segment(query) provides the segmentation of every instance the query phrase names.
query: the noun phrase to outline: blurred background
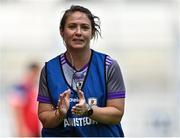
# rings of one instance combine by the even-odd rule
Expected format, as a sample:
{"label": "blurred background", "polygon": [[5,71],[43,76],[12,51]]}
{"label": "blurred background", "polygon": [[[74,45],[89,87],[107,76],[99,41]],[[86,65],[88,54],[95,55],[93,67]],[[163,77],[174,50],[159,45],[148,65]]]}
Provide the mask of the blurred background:
{"label": "blurred background", "polygon": [[46,61],[65,51],[58,29],[60,20],[64,11],[72,5],[79,4],[88,8],[96,15],[100,17],[101,21],[102,37],[91,43],[93,49],[106,53],[110,55],[119,62],[125,82],[127,91],[125,113],[122,121],[122,125],[126,136],[129,137],[137,136],[144,137],[180,136],[180,46],[180,0],[0,0],[0,136],[16,136],[16,128],[14,124],[14,117],[9,102],[9,95],[11,87],[24,73],[25,68],[28,63],[34,61],[38,62],[42,67]]}

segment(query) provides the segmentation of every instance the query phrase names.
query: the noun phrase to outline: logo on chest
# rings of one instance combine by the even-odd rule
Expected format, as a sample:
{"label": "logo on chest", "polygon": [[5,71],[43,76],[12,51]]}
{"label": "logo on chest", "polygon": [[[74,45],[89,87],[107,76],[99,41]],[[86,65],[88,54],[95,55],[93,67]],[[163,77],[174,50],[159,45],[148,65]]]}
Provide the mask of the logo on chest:
{"label": "logo on chest", "polygon": [[97,104],[97,98],[93,97],[89,97],[91,98],[88,98],[88,104],[91,106],[96,106]]}
{"label": "logo on chest", "polygon": [[79,101],[78,97],[74,98],[70,98],[70,102],[74,102],[75,103],[79,102]]}
{"label": "logo on chest", "polygon": [[[93,97],[89,97],[91,98],[88,98],[88,104],[92,106],[97,106],[97,98]],[[79,102],[79,98],[77,97],[75,98],[70,98],[70,102],[74,102],[75,103]]]}

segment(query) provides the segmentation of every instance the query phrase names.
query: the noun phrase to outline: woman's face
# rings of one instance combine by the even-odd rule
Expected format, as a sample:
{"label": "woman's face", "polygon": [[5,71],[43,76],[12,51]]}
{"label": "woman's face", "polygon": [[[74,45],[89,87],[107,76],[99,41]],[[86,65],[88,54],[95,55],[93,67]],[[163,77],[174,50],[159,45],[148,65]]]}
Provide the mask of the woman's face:
{"label": "woman's face", "polygon": [[68,49],[80,49],[89,48],[90,41],[92,37],[92,28],[91,23],[89,19],[86,15],[85,13],[77,11],[69,15],[66,20],[65,25],[63,30],[60,30],[61,35],[63,38],[63,39],[65,42]]}

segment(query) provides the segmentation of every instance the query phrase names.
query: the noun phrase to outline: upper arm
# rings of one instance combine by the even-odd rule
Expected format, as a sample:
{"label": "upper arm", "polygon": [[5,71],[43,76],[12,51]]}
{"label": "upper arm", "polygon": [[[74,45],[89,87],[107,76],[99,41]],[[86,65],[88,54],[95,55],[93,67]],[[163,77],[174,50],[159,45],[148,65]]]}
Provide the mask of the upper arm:
{"label": "upper arm", "polygon": [[50,111],[53,111],[54,109],[52,105],[53,104],[44,103],[40,103],[39,101],[38,108],[38,116],[41,121],[41,122],[45,122],[43,121],[47,119],[47,114],[46,113]]}
{"label": "upper arm", "polygon": [[125,87],[123,77],[118,63],[114,60],[112,60],[112,62],[110,66],[108,67],[107,72],[107,91],[108,95],[107,100],[107,106],[114,107],[120,111],[122,112],[120,113],[124,113],[125,97]]}
{"label": "upper arm", "polygon": [[106,82],[107,80],[107,85],[108,99],[121,98],[125,98],[125,87],[123,77],[121,71],[121,70],[118,63],[114,60],[113,60],[111,64],[107,69],[107,77]]}
{"label": "upper arm", "polygon": [[38,114],[39,114],[45,111],[50,111],[54,110],[54,108],[52,104],[44,103],[39,102],[38,107]]}
{"label": "upper arm", "polygon": [[42,103],[47,103],[51,104],[51,101],[50,96],[48,90],[46,77],[45,66],[44,66],[41,72],[40,78],[39,85],[38,97],[37,100]]}

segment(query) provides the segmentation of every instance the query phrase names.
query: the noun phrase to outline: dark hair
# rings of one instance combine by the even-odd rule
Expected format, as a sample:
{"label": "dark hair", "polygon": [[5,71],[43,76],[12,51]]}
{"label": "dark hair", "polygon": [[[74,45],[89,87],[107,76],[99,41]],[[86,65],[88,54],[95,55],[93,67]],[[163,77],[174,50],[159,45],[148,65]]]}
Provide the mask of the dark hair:
{"label": "dark hair", "polygon": [[66,21],[68,16],[77,11],[85,13],[89,19],[91,23],[92,29],[92,35],[94,38],[98,37],[98,35],[102,36],[101,35],[100,20],[99,17],[96,16],[92,14],[90,10],[84,7],[76,5],[73,5],[69,8],[71,9],[67,9],[64,14],[60,22],[60,24],[59,28],[63,31],[65,26]]}

